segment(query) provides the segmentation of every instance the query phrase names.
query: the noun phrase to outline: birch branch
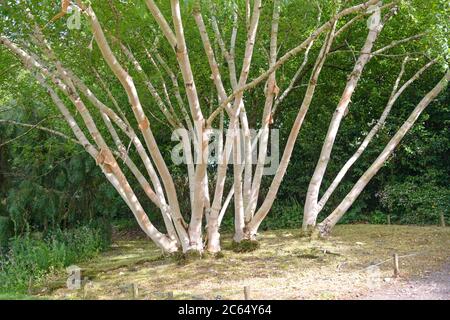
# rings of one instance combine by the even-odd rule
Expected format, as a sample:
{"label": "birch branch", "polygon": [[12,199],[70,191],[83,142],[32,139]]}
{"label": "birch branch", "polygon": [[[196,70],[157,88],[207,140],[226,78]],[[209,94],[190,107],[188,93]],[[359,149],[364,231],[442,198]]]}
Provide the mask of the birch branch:
{"label": "birch branch", "polygon": [[257,85],[294,56],[300,52],[306,49],[310,42],[315,40],[321,33],[329,29],[333,25],[333,21],[335,21],[343,17],[348,15],[366,10],[370,6],[378,3],[381,0],[370,0],[366,2],[343,10],[330,19],[330,20],[317,29],[305,40],[301,44],[294,48],[289,51],[284,55],[270,68],[264,72],[259,76],[246,84],[239,87],[213,112],[208,119],[208,123],[212,123],[215,117],[220,113],[220,109],[225,107],[224,106],[228,103],[232,101],[234,97],[240,94],[244,91],[253,88]]}
{"label": "birch branch", "polygon": [[38,125],[49,118],[47,118],[40,121],[36,124],[31,124],[23,123],[11,120],[1,119],[0,118],[0,123],[4,123],[31,128],[25,132],[25,133],[18,136],[13,139],[7,141],[0,144],[0,148],[1,147],[18,139],[24,136],[34,129],[44,131],[63,138],[67,140],[77,144],[82,145],[81,142],[75,139],[70,137],[60,131],[54,130],[40,125]]}
{"label": "birch branch", "polygon": [[422,38],[426,33],[421,33],[403,39],[394,41],[392,42],[388,45],[373,52],[372,51],[372,56],[380,55],[382,53],[396,46],[404,43]]}

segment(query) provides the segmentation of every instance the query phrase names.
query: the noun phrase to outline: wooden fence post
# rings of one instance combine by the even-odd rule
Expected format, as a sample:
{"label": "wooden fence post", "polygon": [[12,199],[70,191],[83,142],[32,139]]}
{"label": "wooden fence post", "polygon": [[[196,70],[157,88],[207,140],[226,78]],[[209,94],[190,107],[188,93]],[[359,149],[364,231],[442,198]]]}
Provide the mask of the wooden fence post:
{"label": "wooden fence post", "polygon": [[130,286],[130,291],[131,297],[132,299],[136,299],[139,295],[139,291],[137,285],[136,286],[133,282]]}
{"label": "wooden fence post", "polygon": [[442,213],[441,212],[440,217],[441,227],[445,227],[446,226],[444,214]]}
{"label": "wooden fence post", "polygon": [[31,295],[33,294],[33,278],[31,277],[29,278],[28,287],[28,294]]}
{"label": "wooden fence post", "polygon": [[387,221],[388,225],[391,225],[391,219],[390,215],[387,215]]}
{"label": "wooden fence post", "polygon": [[85,301],[88,297],[89,292],[87,291],[89,291],[88,284],[84,284],[83,289],[83,298]]}
{"label": "wooden fence post", "polygon": [[245,300],[250,300],[250,287],[248,286],[244,286],[244,294]]}
{"label": "wooden fence post", "polygon": [[394,269],[394,277],[399,277],[400,272],[399,271],[399,259],[398,254],[394,253],[393,255]]}

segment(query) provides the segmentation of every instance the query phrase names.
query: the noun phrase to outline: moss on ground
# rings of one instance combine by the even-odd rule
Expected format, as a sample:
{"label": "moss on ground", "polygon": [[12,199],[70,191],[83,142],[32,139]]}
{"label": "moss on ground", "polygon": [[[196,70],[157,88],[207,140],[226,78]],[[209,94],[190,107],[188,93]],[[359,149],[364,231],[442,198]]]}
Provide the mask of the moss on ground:
{"label": "moss on ground", "polygon": [[195,250],[191,250],[184,253],[182,252],[177,252],[172,255],[172,257],[178,265],[185,265],[193,262],[199,259],[201,259],[205,257],[201,252]]}
{"label": "moss on ground", "polygon": [[243,240],[240,242],[233,241],[231,245],[231,250],[237,253],[250,252],[257,250],[259,247],[259,242],[255,240]]}
{"label": "moss on ground", "polygon": [[48,280],[48,284],[41,290],[39,296],[54,299],[131,299],[130,284],[138,288],[136,299],[214,299],[218,296],[224,299],[243,299],[243,286],[251,286],[252,299],[303,299],[308,298],[327,299],[353,296],[367,290],[368,266],[384,261],[379,267],[379,285],[383,285],[385,279],[392,279],[392,253],[400,254],[400,270],[403,278],[424,274],[440,268],[450,257],[450,228],[408,226],[364,225],[338,225],[330,238],[323,240],[312,240],[300,237],[299,230],[280,230],[263,232],[258,237],[259,248],[253,251],[243,250],[237,253],[234,249],[231,235],[223,235],[221,259],[204,254],[201,259],[188,257],[189,263],[180,263],[176,259],[162,255],[161,251],[148,240],[117,240],[111,249],[93,260],[80,265],[83,271],[82,277],[90,278],[82,290],[69,290],[64,287],[66,274],[56,275]]}

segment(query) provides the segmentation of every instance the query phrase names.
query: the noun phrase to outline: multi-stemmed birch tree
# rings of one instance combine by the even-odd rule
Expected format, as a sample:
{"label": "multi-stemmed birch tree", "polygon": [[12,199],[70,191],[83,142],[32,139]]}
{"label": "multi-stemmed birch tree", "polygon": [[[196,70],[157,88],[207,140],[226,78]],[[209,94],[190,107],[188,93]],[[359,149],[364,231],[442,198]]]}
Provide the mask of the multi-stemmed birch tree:
{"label": "multi-stemmed birch tree", "polygon": [[[271,209],[288,166],[300,130],[314,98],[321,72],[328,57],[333,54],[333,46],[342,34],[360,20],[368,20],[365,43],[355,57],[355,62],[330,123],[316,168],[310,182],[304,209],[304,230],[315,227],[318,216],[333,192],[385,122],[392,107],[406,89],[434,64],[441,63],[437,56],[432,58],[409,79],[401,84],[409,58],[406,54],[383,113],[354,154],[345,164],[323,195],[319,198],[322,182],[340,124],[348,112],[351,99],[369,61],[396,46],[420,38],[421,33],[402,39],[395,39],[388,45],[375,50],[377,39],[386,24],[399,12],[398,1],[385,2],[372,0],[350,4],[338,1],[326,18],[320,1],[315,2],[317,19],[315,29],[290,49],[281,51],[278,36],[280,17],[283,13],[283,1],[246,0],[233,2],[231,6],[231,33],[228,38],[215,15],[215,4],[208,1],[189,1],[189,9],[185,10],[178,0],[170,0],[170,12],[164,12],[155,0],[143,0],[154,22],[153,39],[142,39],[146,59],[152,63],[162,85],[154,84],[154,76],[146,73],[133,49],[122,39],[106,30],[97,15],[95,5],[79,0],[72,3],[73,10],[81,13],[88,23],[92,38],[90,49],[96,46],[110,74],[115,76],[128,100],[127,105],[120,105],[103,79],[105,71],[91,70],[98,82],[94,85],[87,82],[84,74],[76,74],[56,51],[48,37],[51,30],[35,22],[36,12],[27,12],[32,31],[29,39],[20,39],[14,34],[6,32],[0,35],[0,43],[16,56],[47,93],[73,132],[74,139],[91,156],[130,209],[144,232],[165,252],[207,252],[216,253],[220,251],[220,226],[232,198],[235,230],[233,240],[238,243],[256,240],[258,228]],[[338,206],[316,229],[323,236],[327,235],[382,166],[423,111],[446,86],[450,74],[447,70],[442,79],[425,95],[381,153]],[[298,102],[298,113],[285,145],[279,164],[273,176],[267,193],[261,196],[261,186],[269,151],[273,117],[285,98],[295,89],[299,77],[310,74],[303,99]],[[181,199],[167,160],[155,136],[154,113],[156,108],[179,141],[189,183],[189,199]],[[261,23],[263,6],[271,11],[269,42],[267,47],[267,69],[252,79],[250,75]],[[190,42],[201,41],[203,58],[208,67],[214,93],[202,98],[197,85],[199,79],[191,62]],[[158,230],[152,223],[137,194],[138,187],[160,209],[166,230]],[[248,110],[256,107],[247,101],[246,95],[258,86],[263,87],[264,95],[260,121],[249,121]],[[300,57],[302,61],[286,88],[280,88],[277,81],[277,69]],[[186,38],[186,10],[193,15],[198,39]],[[137,83],[141,83],[154,102],[154,107],[150,108],[144,104]],[[237,55],[237,43],[240,33],[245,40],[242,56]],[[189,202],[189,212],[182,211],[180,201]],[[168,46],[170,50],[159,51],[160,45]],[[226,190],[227,179],[232,181],[230,190]],[[63,136],[55,130],[39,128]],[[314,59],[310,56],[317,47]],[[214,160],[210,159],[214,148]],[[306,67],[312,59],[311,68]],[[97,93],[100,86],[102,94]]]}

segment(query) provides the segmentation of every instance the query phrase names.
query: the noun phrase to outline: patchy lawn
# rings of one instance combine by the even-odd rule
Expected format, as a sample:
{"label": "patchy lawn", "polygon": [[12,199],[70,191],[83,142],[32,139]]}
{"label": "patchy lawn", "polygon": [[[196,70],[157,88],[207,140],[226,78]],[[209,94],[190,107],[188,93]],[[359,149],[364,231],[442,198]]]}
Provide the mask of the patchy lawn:
{"label": "patchy lawn", "polygon": [[[409,226],[353,225],[338,225],[329,239],[321,241],[312,241],[299,237],[299,230],[286,230],[266,231],[259,235],[261,247],[254,252],[236,253],[230,250],[230,235],[223,235],[223,258],[209,257],[183,264],[173,258],[166,257],[148,240],[137,237],[119,237],[110,250],[89,262],[79,264],[82,269],[83,285],[79,290],[66,289],[66,274],[58,274],[48,279],[45,288],[33,288],[38,297],[54,299],[160,299],[216,299],[244,299],[244,286],[250,286],[251,299],[337,299],[362,297],[370,292],[399,285],[411,278],[419,278],[438,270],[450,260],[450,228]],[[401,278],[393,279],[392,253],[397,253],[400,257]],[[369,265],[380,264],[374,268]]]}

